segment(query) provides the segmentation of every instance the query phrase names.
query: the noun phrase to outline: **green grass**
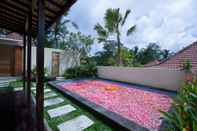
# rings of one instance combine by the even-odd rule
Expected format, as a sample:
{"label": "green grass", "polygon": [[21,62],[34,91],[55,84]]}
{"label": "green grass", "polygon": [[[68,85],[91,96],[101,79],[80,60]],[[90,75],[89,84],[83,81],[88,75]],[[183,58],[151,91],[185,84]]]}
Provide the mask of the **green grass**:
{"label": "green grass", "polygon": [[[80,106],[76,103],[66,97],[59,92],[55,89],[52,87],[48,85],[44,85],[46,86],[51,89],[51,90],[57,94],[57,96],[48,98],[47,99],[55,98],[56,97],[60,97],[64,99],[64,102],[56,105],[52,106],[45,107],[44,112],[44,116],[48,123],[50,127],[53,131],[58,131],[57,125],[58,125],[64,122],[72,119],[83,114],[84,115],[88,116],[93,122],[94,120],[94,124],[90,127],[84,130],[85,131],[112,131],[116,130],[114,129],[99,119],[94,115],[88,111],[84,107]],[[48,110],[53,109],[60,106],[66,105],[69,104],[76,108],[76,110],[68,114],[53,118],[50,118],[47,112]],[[17,81],[10,84],[13,87],[20,87],[22,85],[22,81]],[[34,95],[36,95],[33,92],[31,93]]]}

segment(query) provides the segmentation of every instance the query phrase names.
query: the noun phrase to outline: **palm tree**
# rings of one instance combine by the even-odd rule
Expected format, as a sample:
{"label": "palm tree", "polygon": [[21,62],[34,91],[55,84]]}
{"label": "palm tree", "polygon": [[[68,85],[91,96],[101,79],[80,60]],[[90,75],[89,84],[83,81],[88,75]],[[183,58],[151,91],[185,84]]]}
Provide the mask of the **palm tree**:
{"label": "palm tree", "polygon": [[[104,42],[108,42],[113,41],[108,39],[112,36],[116,37],[117,55],[117,64],[120,66],[122,64],[121,55],[121,48],[122,44],[121,39],[121,30],[123,26],[124,26],[129,15],[131,11],[129,10],[127,10],[124,16],[124,18],[122,15],[119,10],[120,10],[119,8],[117,9],[108,9],[105,14],[104,20],[105,26],[104,24],[104,28],[101,24],[97,23],[94,28],[96,30],[99,37],[98,36],[98,41],[99,43]],[[129,36],[135,30],[136,26],[135,25],[131,27],[127,30],[127,36]]]}

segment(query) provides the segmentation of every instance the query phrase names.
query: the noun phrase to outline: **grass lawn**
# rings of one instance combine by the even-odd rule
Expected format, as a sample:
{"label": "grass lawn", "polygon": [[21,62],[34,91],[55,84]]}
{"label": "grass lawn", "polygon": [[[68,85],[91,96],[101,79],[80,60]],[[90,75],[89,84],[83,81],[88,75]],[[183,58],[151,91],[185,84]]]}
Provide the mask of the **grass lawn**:
{"label": "grass lawn", "polygon": [[[49,88],[53,91],[50,92],[53,92],[57,94],[57,96],[48,98],[46,99],[56,98],[54,97],[59,97],[64,99],[64,101],[63,103],[51,106],[45,107],[44,112],[44,116],[48,123],[50,127],[53,131],[58,131],[57,125],[58,125],[71,119],[81,115],[85,115],[89,118],[94,122],[94,124],[88,128],[87,128],[83,131],[112,131],[116,130],[114,129],[99,119],[94,115],[85,109],[85,108],[78,105],[74,102],[67,98],[52,87],[48,85],[44,85],[47,87],[45,88]],[[50,118],[50,117],[47,112],[48,110],[53,109],[60,106],[66,105],[69,104],[76,108],[76,110],[68,114],[53,118]],[[21,87],[22,85],[22,81],[18,81],[10,83],[10,87],[14,88]],[[32,93],[35,97],[35,95],[32,90]],[[35,83],[31,85],[33,86]],[[48,91],[47,93],[49,93]]]}

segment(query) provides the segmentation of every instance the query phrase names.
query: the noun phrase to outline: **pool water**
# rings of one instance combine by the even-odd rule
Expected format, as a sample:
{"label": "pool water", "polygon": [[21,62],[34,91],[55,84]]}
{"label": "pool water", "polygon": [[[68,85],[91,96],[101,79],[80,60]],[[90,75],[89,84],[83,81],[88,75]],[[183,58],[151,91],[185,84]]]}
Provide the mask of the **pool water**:
{"label": "pool water", "polygon": [[97,79],[99,80],[82,80],[66,82],[62,82],[57,85],[59,85],[63,88],[75,93],[85,98],[94,103],[103,107],[108,110],[118,114],[125,118],[126,118],[138,124],[151,130],[158,130],[162,122],[161,117],[160,111],[167,111],[170,109],[171,105],[172,99],[171,95],[167,92],[149,88],[150,87],[143,87],[135,85],[129,84],[125,84],[118,82],[114,82],[105,80],[101,80]]}

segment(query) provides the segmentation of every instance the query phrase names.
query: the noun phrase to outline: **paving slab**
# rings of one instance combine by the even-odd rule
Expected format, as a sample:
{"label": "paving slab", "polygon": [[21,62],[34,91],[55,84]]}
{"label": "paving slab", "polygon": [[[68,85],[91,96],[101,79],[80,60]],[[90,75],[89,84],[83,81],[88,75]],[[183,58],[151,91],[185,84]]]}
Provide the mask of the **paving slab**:
{"label": "paving slab", "polygon": [[77,109],[70,105],[66,105],[64,106],[58,107],[54,109],[48,110],[48,113],[51,118],[53,118],[59,116],[64,115],[76,110]]}
{"label": "paving slab", "polygon": [[56,98],[55,98],[44,100],[44,107],[50,106],[62,103],[64,100],[63,98],[58,97]]}
{"label": "paving slab", "polygon": [[22,91],[23,89],[23,87],[18,87],[13,89],[15,90],[13,91]]}
{"label": "paving slab", "polygon": [[[44,89],[44,93],[48,93],[52,91],[51,89]],[[34,94],[36,94],[36,90],[33,90]]]}
{"label": "paving slab", "polygon": [[61,131],[81,131],[89,127],[94,124],[94,122],[86,116],[84,115],[80,115],[82,116],[79,116],[75,118],[65,122],[59,125],[58,124],[58,129]]}
{"label": "paving slab", "polygon": [[58,95],[57,94],[53,92],[49,92],[49,93],[44,94],[44,98],[54,97]]}
{"label": "paving slab", "polygon": [[32,90],[36,90],[36,87],[31,87]]}
{"label": "paving slab", "polygon": [[44,93],[51,92],[53,90],[49,89],[44,89]]}

